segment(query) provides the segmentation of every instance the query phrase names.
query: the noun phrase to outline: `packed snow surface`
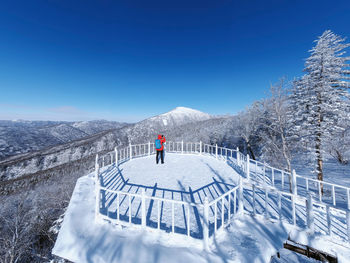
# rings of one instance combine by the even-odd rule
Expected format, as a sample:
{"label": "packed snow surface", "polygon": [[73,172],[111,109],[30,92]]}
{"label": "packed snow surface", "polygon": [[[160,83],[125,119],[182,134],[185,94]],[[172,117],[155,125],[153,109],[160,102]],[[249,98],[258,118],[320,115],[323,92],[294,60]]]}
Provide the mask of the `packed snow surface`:
{"label": "packed snow surface", "polygon": [[119,168],[125,180],[129,179],[129,183],[140,184],[147,186],[154,186],[157,182],[157,187],[164,188],[168,188],[174,190],[186,190],[190,187],[194,190],[209,184],[215,180],[235,185],[238,183],[239,174],[229,165],[223,161],[219,161],[212,157],[201,155],[166,153],[165,158],[165,162],[163,165],[159,160],[159,164],[156,164],[156,160],[154,155],[140,158],[136,158],[119,165]]}

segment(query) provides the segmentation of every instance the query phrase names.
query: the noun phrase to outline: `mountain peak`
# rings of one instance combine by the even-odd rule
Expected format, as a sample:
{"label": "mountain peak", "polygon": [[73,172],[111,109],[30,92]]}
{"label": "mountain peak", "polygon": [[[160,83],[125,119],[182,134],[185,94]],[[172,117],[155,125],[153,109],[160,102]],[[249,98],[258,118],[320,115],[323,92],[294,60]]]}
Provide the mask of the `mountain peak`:
{"label": "mountain peak", "polygon": [[209,114],[193,109],[185,107],[176,107],[176,108],[170,111],[151,118],[148,120],[157,121],[161,123],[161,124],[166,126],[169,125],[179,125],[191,122],[206,120],[212,118]]}
{"label": "mountain peak", "polygon": [[179,106],[172,110],[166,113],[165,113],[161,115],[167,114],[171,114],[173,113],[178,114],[182,114],[186,115],[190,114],[192,115],[194,114],[199,115],[206,116],[210,117],[210,115],[206,113],[190,108],[186,107]]}

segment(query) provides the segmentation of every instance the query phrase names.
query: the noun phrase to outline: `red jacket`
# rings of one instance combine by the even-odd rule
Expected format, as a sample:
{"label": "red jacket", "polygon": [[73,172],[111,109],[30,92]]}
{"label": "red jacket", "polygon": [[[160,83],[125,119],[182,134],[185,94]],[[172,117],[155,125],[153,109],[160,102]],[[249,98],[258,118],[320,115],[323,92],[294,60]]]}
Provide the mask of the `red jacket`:
{"label": "red jacket", "polygon": [[155,149],[158,151],[162,151],[164,148],[163,142],[164,144],[166,141],[165,137],[163,135],[163,139],[161,135],[158,135],[158,139],[160,140],[161,144],[161,148],[159,149]]}

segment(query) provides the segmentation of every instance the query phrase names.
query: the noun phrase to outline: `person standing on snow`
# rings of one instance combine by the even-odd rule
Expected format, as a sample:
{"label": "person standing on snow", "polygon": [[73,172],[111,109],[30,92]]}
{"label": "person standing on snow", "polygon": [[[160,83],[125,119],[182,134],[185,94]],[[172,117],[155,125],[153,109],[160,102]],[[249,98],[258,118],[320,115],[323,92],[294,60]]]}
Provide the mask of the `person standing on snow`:
{"label": "person standing on snow", "polygon": [[163,163],[164,165],[164,145],[163,145],[166,141],[165,137],[162,135],[158,135],[158,139],[155,140],[155,147],[157,152],[156,157],[156,164],[158,164],[159,160],[159,154],[160,156],[162,165]]}

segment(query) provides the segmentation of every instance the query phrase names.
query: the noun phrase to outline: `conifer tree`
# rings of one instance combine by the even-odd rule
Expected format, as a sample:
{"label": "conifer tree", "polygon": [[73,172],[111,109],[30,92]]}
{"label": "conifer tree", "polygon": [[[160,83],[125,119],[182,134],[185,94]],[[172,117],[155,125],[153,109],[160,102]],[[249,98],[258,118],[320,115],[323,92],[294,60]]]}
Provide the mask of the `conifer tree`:
{"label": "conifer tree", "polygon": [[323,180],[323,165],[326,141],[332,140],[332,136],[343,129],[341,123],[348,117],[349,107],[349,95],[348,90],[350,86],[348,81],[350,72],[348,62],[350,57],[344,56],[345,50],[350,44],[345,43],[345,39],[338,36],[328,29],[316,40],[316,44],[310,51],[310,56],[306,61],[304,70],[306,73],[301,79],[295,81],[291,96],[291,106],[293,110],[293,114],[294,130],[299,137],[302,144],[312,155],[316,167],[317,177],[319,180]]}

